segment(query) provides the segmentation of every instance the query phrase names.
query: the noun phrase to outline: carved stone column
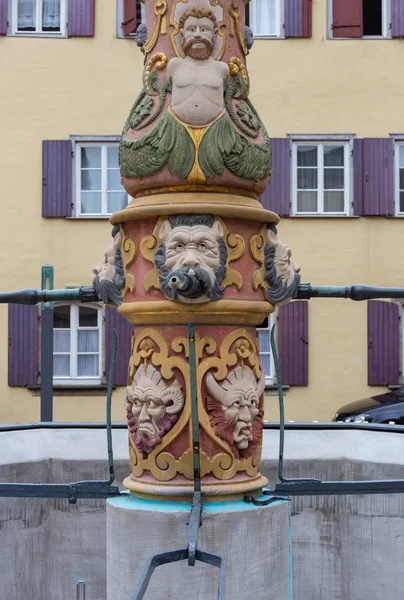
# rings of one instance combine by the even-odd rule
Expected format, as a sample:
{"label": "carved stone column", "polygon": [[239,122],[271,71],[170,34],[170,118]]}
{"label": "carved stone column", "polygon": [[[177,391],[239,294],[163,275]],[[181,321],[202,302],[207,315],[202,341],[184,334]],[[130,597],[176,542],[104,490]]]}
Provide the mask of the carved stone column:
{"label": "carved stone column", "polygon": [[[259,492],[268,481],[259,474],[260,464],[265,380],[260,363],[256,328],[274,309],[275,304],[290,300],[299,282],[298,268],[290,262],[290,250],[276,238],[278,215],[263,208],[258,199],[270,181],[271,149],[267,132],[249,99],[250,85],[245,56],[252,37],[245,25],[245,0],[145,0],[147,28],[143,49],[145,58],[142,89],[123,128],[120,150],[120,165],[123,185],[134,198],[127,208],[111,216],[115,245],[118,234],[120,247],[115,254],[116,276],[104,275],[123,297],[118,311],[133,325],[132,348],[125,399],[129,431],[131,474],[123,483],[136,495],[190,499],[193,489],[190,383],[186,323],[195,322],[196,334],[202,489],[205,499],[219,499]],[[142,26],[138,39],[146,33]]]}

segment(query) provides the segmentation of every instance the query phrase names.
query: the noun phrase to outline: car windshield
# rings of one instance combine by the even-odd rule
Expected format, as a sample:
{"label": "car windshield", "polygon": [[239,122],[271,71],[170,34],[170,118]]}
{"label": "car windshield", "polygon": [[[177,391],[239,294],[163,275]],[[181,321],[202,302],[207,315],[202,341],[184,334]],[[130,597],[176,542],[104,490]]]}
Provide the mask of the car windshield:
{"label": "car windshield", "polygon": [[384,404],[390,404],[395,401],[400,401],[400,400],[404,401],[404,387],[392,391],[385,394],[383,394],[377,395],[372,397],[372,399],[383,405]]}

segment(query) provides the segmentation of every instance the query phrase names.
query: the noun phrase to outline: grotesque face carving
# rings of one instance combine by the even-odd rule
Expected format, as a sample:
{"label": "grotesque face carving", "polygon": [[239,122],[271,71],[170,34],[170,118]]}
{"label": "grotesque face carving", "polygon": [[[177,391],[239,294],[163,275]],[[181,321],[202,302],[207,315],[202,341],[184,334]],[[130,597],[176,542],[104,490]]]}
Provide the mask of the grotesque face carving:
{"label": "grotesque face carving", "polygon": [[113,304],[119,306],[122,302],[122,296],[121,291],[124,286],[124,274],[121,253],[121,233],[118,226],[115,226],[112,231],[113,239],[112,243],[105,252],[103,261],[93,268],[93,272],[96,276],[93,280],[93,284],[100,300],[107,304]]}
{"label": "grotesque face carving", "polygon": [[218,30],[216,18],[212,11],[203,7],[199,7],[185,11],[182,16],[179,23],[181,37],[184,54],[196,60],[204,60],[209,59],[212,55]]}
{"label": "grotesque face carving", "polygon": [[167,219],[161,227],[159,235],[163,243],[156,253],[155,262],[159,270],[161,289],[167,297],[185,302],[205,302],[210,299],[219,300],[222,291],[220,287],[226,272],[227,250],[222,238],[223,234],[223,226],[210,215],[178,215]]}
{"label": "grotesque face carving", "polygon": [[169,388],[165,383],[160,374],[152,365],[145,366],[141,365],[137,371],[131,386],[126,387],[125,398],[125,405],[129,427],[134,442],[139,451],[147,453],[151,452],[157,444],[161,442],[164,436],[172,427],[178,419],[178,414],[184,406],[184,397],[180,384],[177,379]]}
{"label": "grotesque face carving", "polygon": [[260,401],[265,385],[265,379],[263,375],[258,382],[253,372],[248,366],[237,368],[229,374],[227,378],[219,385],[210,372],[206,378],[206,386],[211,398],[207,398],[207,407],[211,421],[217,435],[229,443],[233,448],[236,457],[247,457],[251,455],[255,446],[259,442],[263,426],[262,413],[260,406]]}
{"label": "grotesque face carving", "polygon": [[277,238],[277,229],[273,226],[268,228],[267,233],[267,244],[264,251],[265,257],[265,279],[270,286],[267,292],[270,302],[280,305],[289,302],[292,298],[300,282],[300,267],[293,262],[291,258],[291,251],[289,247]]}

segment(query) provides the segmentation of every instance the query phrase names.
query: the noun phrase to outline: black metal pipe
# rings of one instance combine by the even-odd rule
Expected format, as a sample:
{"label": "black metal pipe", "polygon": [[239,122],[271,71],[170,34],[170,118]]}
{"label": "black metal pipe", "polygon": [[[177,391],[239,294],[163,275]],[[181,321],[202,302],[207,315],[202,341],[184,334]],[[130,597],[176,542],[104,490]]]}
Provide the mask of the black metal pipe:
{"label": "black metal pipe", "polygon": [[273,494],[287,496],[304,496],[337,495],[380,494],[385,494],[404,493],[404,479],[400,480],[349,481],[327,481],[305,480],[291,480],[287,482],[277,483]]}
{"label": "black metal pipe", "polygon": [[310,284],[300,284],[294,298],[308,300],[314,298],[341,298],[350,299],[356,301],[363,301],[380,298],[390,299],[395,298],[399,299],[404,298],[404,288],[397,288],[370,286],[359,284],[355,284],[351,286],[317,286]]}
{"label": "black metal pipe", "polygon": [[42,422],[51,422],[53,419],[53,309],[49,307],[45,307],[41,312],[41,394],[40,417]]}
{"label": "black metal pipe", "polygon": [[23,289],[12,292],[4,292],[0,293],[0,304],[9,303],[33,305],[37,304],[40,302],[65,301],[79,301],[83,303],[99,301],[99,298],[93,286],[81,286],[83,287],[58,290],[39,290],[32,288]]}

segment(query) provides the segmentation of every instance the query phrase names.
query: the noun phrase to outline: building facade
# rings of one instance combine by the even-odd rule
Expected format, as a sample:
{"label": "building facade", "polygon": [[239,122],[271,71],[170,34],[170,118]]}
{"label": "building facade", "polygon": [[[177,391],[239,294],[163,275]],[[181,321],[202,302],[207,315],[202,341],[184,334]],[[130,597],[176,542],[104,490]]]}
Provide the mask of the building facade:
{"label": "building facade", "polygon": [[[273,156],[272,183],[261,199],[265,207],[281,214],[279,237],[293,249],[293,259],[301,266],[302,281],[320,285],[348,285],[358,282],[374,285],[403,286],[404,274],[400,250],[404,211],[404,86],[399,73],[404,42],[404,0],[254,0],[246,8],[256,41],[248,57],[253,101],[272,138]],[[143,59],[134,34],[142,18],[142,5],[131,0],[0,0],[0,71],[2,75],[0,125],[3,136],[3,156],[0,164],[2,209],[4,217],[2,291],[41,286],[41,266],[50,263],[55,267],[55,289],[91,284],[93,267],[102,262],[111,231],[109,215],[129,202],[119,180],[118,142],[123,123],[140,89]],[[274,366],[269,343],[269,330],[275,322],[288,421],[330,420],[340,405],[402,383],[401,303],[395,302],[356,303],[346,300],[293,301],[261,326],[261,358],[267,378],[265,418],[278,419]],[[116,368],[112,418],[124,419],[123,398],[129,342],[128,328],[116,312],[97,304],[54,306],[54,421],[99,421],[104,420],[106,383],[114,327],[119,333],[119,356],[125,369]],[[2,328],[0,387],[0,422],[38,421],[40,405],[40,309],[2,306],[0,313]],[[231,29],[231,19],[223,26]]]}

